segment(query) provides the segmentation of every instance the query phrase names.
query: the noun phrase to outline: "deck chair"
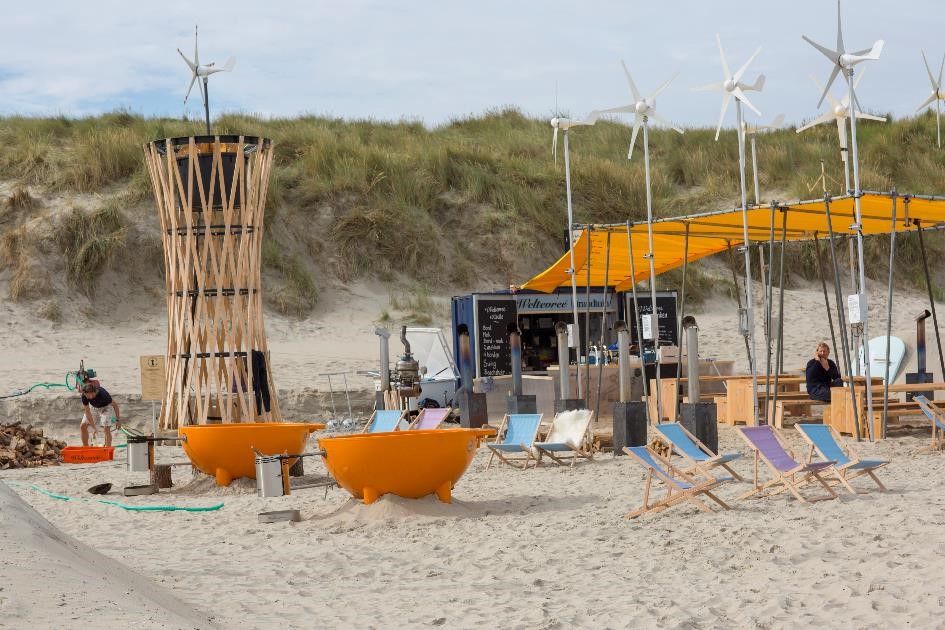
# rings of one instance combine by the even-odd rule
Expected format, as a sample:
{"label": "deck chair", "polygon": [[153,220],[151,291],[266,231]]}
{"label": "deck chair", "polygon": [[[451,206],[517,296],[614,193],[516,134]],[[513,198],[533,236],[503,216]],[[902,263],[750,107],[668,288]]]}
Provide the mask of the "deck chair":
{"label": "deck chair", "polygon": [[716,467],[722,467],[736,480],[741,481],[745,480],[729,466],[731,462],[742,457],[742,453],[729,453],[722,455],[717,455],[683,426],[678,423],[659,423],[653,427],[672,445],[673,449],[685,460],[688,467],[685,471],[689,474],[700,473],[710,478],[715,477],[710,470]]}
{"label": "deck chair", "polygon": [[916,454],[936,451],[945,449],[945,412],[924,395],[917,395],[912,399],[918,403],[920,408],[930,421],[932,429],[931,440],[929,446],[923,447],[915,451]]}
{"label": "deck chair", "polygon": [[423,408],[418,415],[408,427],[411,430],[431,430],[440,428],[440,427],[453,410],[449,407],[443,408]]}
{"label": "deck chair", "polygon": [[810,445],[810,450],[808,454],[808,461],[812,461],[815,449],[824,460],[832,460],[836,462],[833,468],[839,481],[852,493],[858,493],[849,482],[853,479],[867,474],[877,485],[882,492],[888,490],[875,475],[876,470],[890,463],[885,460],[861,460],[852,449],[844,445],[842,439],[831,426],[822,424],[807,424],[799,423],[794,426],[801,435]]}
{"label": "deck chair", "polygon": [[[527,469],[530,461],[538,462],[536,451],[533,447],[541,421],[542,414],[506,414],[503,419],[497,433],[497,442],[485,444],[492,452],[487,468],[491,467],[495,457],[512,466]],[[513,457],[523,453],[525,457]]]}
{"label": "deck chair", "polygon": [[563,465],[569,460],[572,467],[578,459],[591,459],[593,455],[590,444],[590,424],[593,418],[594,411],[586,409],[559,412],[553,419],[550,430],[544,441],[534,443],[539,459],[544,455],[548,455],[556,464]]}
{"label": "deck chair", "polygon": [[369,421],[362,432],[366,433],[392,432],[398,430],[406,412],[403,410],[376,410]]}
{"label": "deck chair", "polygon": [[[754,489],[744,494],[741,498],[746,498],[754,495],[765,496],[777,494],[784,490],[789,490],[801,503],[836,498],[837,494],[826,482],[821,475],[829,472],[834,465],[835,461],[828,461],[804,463],[798,462],[791,451],[785,447],[774,428],[769,425],[736,427],[754,453]],[[829,496],[807,499],[801,494],[800,488],[814,481],[820,483],[827,491]],[[768,466],[774,477],[759,486],[758,469],[759,458]],[[774,492],[768,491],[775,488]]]}
{"label": "deck chair", "polygon": [[[683,502],[693,502],[703,513],[713,511],[706,503],[700,500],[701,495],[709,498],[726,510],[732,508],[711,492],[723,484],[733,481],[731,477],[712,478],[705,481],[697,481],[673,465],[668,459],[664,458],[648,447],[644,446],[635,447],[624,447],[623,451],[647,470],[642,507],[625,514],[625,518],[632,519],[648,512],[658,512]],[[654,477],[668,488],[664,498],[650,504],[650,491]]]}

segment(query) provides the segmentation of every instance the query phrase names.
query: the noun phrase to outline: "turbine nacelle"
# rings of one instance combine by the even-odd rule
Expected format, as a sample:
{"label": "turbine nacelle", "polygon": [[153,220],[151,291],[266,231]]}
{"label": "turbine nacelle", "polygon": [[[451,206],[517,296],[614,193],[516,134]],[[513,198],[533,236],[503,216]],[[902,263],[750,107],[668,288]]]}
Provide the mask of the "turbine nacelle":
{"label": "turbine nacelle", "polygon": [[558,132],[560,130],[566,132],[573,127],[578,126],[589,126],[595,124],[597,116],[593,113],[585,120],[572,119],[557,116],[550,119],[550,124],[553,129],[553,137],[552,148],[555,165],[557,162],[557,154]]}

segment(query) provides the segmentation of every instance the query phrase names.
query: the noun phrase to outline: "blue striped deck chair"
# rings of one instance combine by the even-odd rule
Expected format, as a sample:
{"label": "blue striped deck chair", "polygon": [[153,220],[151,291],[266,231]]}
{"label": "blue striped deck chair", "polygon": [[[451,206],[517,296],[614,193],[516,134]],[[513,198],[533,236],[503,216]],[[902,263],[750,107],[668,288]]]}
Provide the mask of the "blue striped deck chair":
{"label": "blue striped deck chair", "polygon": [[881,491],[888,490],[875,475],[874,471],[888,464],[887,460],[861,460],[854,451],[844,444],[841,438],[830,425],[818,424],[805,424],[799,423],[794,426],[810,446],[808,461],[812,461],[815,450],[824,460],[832,460],[836,462],[833,468],[835,475],[844,486],[852,493],[858,493],[849,482],[856,477],[867,475],[875,482]]}
{"label": "blue striped deck chair", "polygon": [[[533,448],[543,414],[506,414],[497,433],[497,442],[485,445],[492,451],[487,468],[491,467],[494,458],[498,457],[501,461],[512,466],[527,469],[530,461],[538,462],[537,456]],[[523,453],[525,457],[513,457]]]}
{"label": "blue striped deck chair", "polygon": [[912,399],[919,404],[920,408],[929,420],[932,427],[931,442],[929,446],[918,449],[915,453],[920,453],[931,452],[945,449],[945,412],[923,395],[917,395]]}
{"label": "blue striped deck chair", "polygon": [[735,479],[739,481],[745,480],[729,466],[731,462],[742,457],[742,453],[729,453],[722,455],[717,455],[683,426],[678,423],[659,423],[653,426],[672,446],[674,451],[682,457],[688,467],[684,470],[689,474],[695,474],[700,473],[710,478],[714,477],[710,469],[717,467],[722,467]]}
{"label": "blue striped deck chair", "polygon": [[[647,470],[642,507],[625,514],[626,518],[630,519],[638,517],[647,512],[657,512],[684,502],[691,502],[703,512],[713,511],[700,497],[707,497],[726,510],[732,508],[713,493],[716,488],[733,480],[732,477],[711,478],[704,481],[698,481],[673,465],[668,459],[664,458],[645,445],[636,447],[624,447],[623,451]],[[663,498],[652,503],[650,501],[650,492],[654,478],[667,486],[667,493]]]}
{"label": "blue striped deck chair", "polygon": [[367,424],[363,432],[368,433],[393,432],[398,430],[406,412],[402,410],[376,410]]}
{"label": "blue striped deck chair", "polygon": [[538,451],[539,460],[544,454],[551,458],[556,464],[563,465],[569,461],[572,468],[578,458],[590,459],[594,456],[591,449],[590,430],[590,424],[594,415],[594,411],[587,409],[558,412],[554,417],[549,431],[544,441],[533,444]]}

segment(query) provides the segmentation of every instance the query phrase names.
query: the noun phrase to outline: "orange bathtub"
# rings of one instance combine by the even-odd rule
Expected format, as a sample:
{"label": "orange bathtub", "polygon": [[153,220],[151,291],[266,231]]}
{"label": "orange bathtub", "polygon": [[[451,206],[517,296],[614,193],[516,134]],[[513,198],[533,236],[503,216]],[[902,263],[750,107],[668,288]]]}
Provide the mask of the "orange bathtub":
{"label": "orange bathtub", "polygon": [[240,477],[255,478],[255,455],[253,448],[266,455],[303,453],[310,432],[325,428],[323,423],[274,423],[242,423],[184,426],[179,428],[179,435],[183,437],[183,449],[195,467],[207,474],[215,477],[218,485],[227,487],[232,480]]}
{"label": "orange bathtub", "polygon": [[345,435],[318,439],[319,445],[325,452],[323,459],[327,468],[336,481],[352,495],[367,504],[375,502],[381,495],[389,493],[408,498],[418,498],[434,493],[442,502],[451,503],[451,490],[469,466],[483,438],[494,433],[493,429],[458,429],[418,430]]}

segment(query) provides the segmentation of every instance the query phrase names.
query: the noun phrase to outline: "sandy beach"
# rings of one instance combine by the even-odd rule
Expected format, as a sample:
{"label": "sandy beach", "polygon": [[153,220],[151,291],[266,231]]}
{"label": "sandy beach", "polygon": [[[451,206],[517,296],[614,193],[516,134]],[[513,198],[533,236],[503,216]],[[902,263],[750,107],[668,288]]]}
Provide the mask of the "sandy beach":
{"label": "sandy beach", "polygon": [[[339,489],[310,488],[276,499],[258,499],[250,482],[219,489],[206,479],[192,481],[189,467],[174,467],[176,488],[147,498],[104,497],[134,505],[208,506],[223,501],[222,510],[203,513],[138,513],[90,501],[58,501],[30,487],[31,483],[57,494],[88,498],[87,487],[109,480],[117,488],[147,480],[126,470],[123,461],[4,472],[1,479],[53,526],[120,563],[205,615],[203,622],[162,617],[163,626],[142,621],[138,626],[104,616],[100,627],[207,627],[262,628],[277,623],[290,627],[498,627],[521,628],[611,627],[771,628],[804,627],[936,627],[945,608],[935,586],[945,567],[945,542],[939,534],[945,521],[939,481],[945,472],[942,455],[909,455],[924,439],[911,437],[858,445],[861,454],[893,461],[880,475],[891,491],[881,494],[861,480],[856,485],[869,493],[806,505],[785,496],[756,500],[735,500],[748,486],[730,483],[719,492],[736,509],[706,516],[689,506],[627,522],[622,515],[641,502],[643,470],[627,458],[605,454],[572,469],[544,465],[529,471],[487,466],[487,451],[482,448],[454,492],[454,504],[386,497],[364,507]],[[65,575],[15,571],[17,578],[5,587],[0,622],[14,628],[54,604],[40,600],[27,604],[32,587],[86,603],[94,615],[108,611],[101,588]],[[259,511],[300,508],[303,522],[259,525]],[[147,603],[138,590],[121,596],[112,607],[135,610]],[[746,450],[732,428],[721,428],[720,450]],[[162,462],[186,461],[177,447],[158,449]],[[299,484],[321,480],[325,471],[314,461]],[[751,475],[751,460],[735,463],[741,473]],[[25,536],[34,549],[41,549],[44,541]],[[75,627],[64,612],[61,627]],[[791,430],[787,434],[797,448],[802,445]]]}

